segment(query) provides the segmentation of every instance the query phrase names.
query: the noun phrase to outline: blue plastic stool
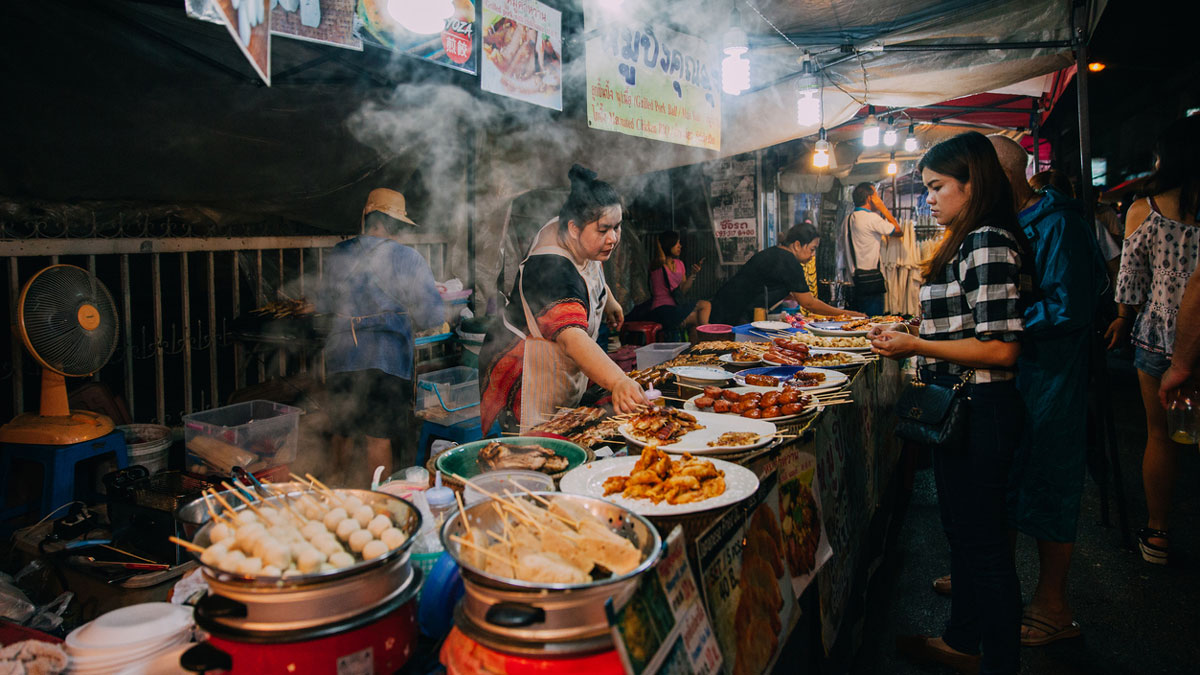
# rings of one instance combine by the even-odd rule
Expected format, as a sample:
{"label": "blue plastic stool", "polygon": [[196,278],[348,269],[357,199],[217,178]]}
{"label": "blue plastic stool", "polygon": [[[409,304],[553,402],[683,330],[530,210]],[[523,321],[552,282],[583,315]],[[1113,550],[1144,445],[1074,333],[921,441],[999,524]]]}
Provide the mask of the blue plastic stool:
{"label": "blue plastic stool", "polygon": [[[443,425],[427,420],[423,422],[418,449],[418,465],[423,465],[429,456],[430,446],[435,439],[451,440],[459,444],[483,439],[480,417],[476,416],[451,425]],[[500,433],[500,425],[495,422],[488,436],[494,436]]]}
{"label": "blue plastic stool", "polygon": [[[109,453],[114,454],[118,468],[128,467],[127,445],[123,431],[115,430],[104,436],[88,441],[61,446],[22,444],[0,444],[0,489],[7,490],[13,460],[17,459],[41,465],[43,474],[39,516],[43,517],[55,509],[76,499],[75,467],[80,462]],[[31,503],[0,510],[0,520],[6,520],[23,514],[35,508]],[[87,486],[87,501],[96,502],[100,496]]]}

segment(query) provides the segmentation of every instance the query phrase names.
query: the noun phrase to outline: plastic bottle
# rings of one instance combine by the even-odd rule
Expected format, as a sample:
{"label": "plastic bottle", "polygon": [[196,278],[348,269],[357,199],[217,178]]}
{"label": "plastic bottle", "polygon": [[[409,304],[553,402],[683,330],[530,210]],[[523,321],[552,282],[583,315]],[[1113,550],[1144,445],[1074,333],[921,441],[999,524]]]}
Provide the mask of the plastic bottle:
{"label": "plastic bottle", "polygon": [[435,486],[425,491],[425,497],[433,520],[431,524],[432,530],[429,536],[436,544],[431,545],[430,550],[442,550],[439,537],[441,529],[448,515],[455,510],[456,504],[453,490],[443,486],[440,471],[435,474]]}

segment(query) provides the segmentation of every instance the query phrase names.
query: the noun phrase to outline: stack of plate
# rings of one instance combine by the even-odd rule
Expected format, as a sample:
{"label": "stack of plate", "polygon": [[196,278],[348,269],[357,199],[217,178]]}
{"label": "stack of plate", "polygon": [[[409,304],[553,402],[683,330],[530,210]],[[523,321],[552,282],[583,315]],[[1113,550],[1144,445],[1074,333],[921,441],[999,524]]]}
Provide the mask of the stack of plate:
{"label": "stack of plate", "polygon": [[156,660],[164,652],[176,651],[191,640],[194,624],[191,608],[167,603],[144,603],[111,611],[72,631],[66,638],[66,649],[71,659],[71,672],[81,675],[143,671],[140,666]]}

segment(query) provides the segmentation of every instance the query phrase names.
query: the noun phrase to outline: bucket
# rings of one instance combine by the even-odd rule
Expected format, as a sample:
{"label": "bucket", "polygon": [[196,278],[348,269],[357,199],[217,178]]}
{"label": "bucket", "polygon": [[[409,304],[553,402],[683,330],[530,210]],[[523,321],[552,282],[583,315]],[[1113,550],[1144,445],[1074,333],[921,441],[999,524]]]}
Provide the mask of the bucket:
{"label": "bucket", "polygon": [[733,326],[726,324],[705,324],[697,327],[698,337],[700,341],[726,341],[733,340]]}
{"label": "bucket", "polygon": [[173,441],[171,428],[162,425],[148,424],[131,424],[117,427],[124,433],[128,449],[128,458],[131,465],[137,464],[145,467],[151,475],[159,471],[167,468],[170,447]]}
{"label": "bucket", "polygon": [[462,325],[456,329],[456,331],[459,341],[463,348],[460,361],[461,365],[477,369],[479,366],[479,355],[487,334],[464,331]]}

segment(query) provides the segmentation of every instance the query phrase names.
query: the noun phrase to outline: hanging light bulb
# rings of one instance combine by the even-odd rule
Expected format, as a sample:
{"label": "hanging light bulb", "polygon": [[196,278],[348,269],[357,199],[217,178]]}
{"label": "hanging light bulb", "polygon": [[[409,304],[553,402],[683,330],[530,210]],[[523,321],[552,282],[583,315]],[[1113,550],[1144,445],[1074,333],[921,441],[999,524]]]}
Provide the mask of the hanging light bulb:
{"label": "hanging light bulb", "polygon": [[797,90],[797,105],[796,112],[798,125],[806,127],[821,123],[821,111],[820,85],[818,77],[813,75],[810,59],[805,55],[802,66],[802,74],[798,81]]}
{"label": "hanging light bulb", "polygon": [[885,146],[892,147],[896,145],[898,139],[898,135],[894,123],[894,118],[889,116],[883,135],[883,142]]}
{"label": "hanging light bulb", "polygon": [[915,124],[910,124],[908,132],[904,142],[904,150],[907,152],[916,152],[918,149],[918,142],[914,132]]}
{"label": "hanging light bulb", "polygon": [[898,172],[898,166],[895,160],[895,154],[893,151],[890,156],[890,160],[886,168],[887,175],[896,175]]}
{"label": "hanging light bulb", "polygon": [[735,7],[731,14],[730,26],[724,35],[723,44],[723,51],[727,56],[722,61],[722,87],[724,92],[731,95],[738,95],[750,87],[750,61],[743,56],[749,51],[747,34],[741,26],[740,16]]}
{"label": "hanging light bulb", "polygon": [[817,168],[825,168],[829,166],[830,160],[830,152],[831,148],[830,144],[826,139],[826,130],[822,127],[819,131],[819,138],[814,147],[814,151],[812,161],[813,166]]}
{"label": "hanging light bulb", "polygon": [[868,106],[869,113],[863,125],[863,136],[862,138],[864,147],[873,147],[878,146],[880,139],[880,134],[879,125],[874,113],[874,106]]}
{"label": "hanging light bulb", "polygon": [[402,26],[413,33],[424,34],[440,33],[445,28],[445,21],[453,16],[454,12],[453,0],[388,0],[387,9],[389,14]]}

